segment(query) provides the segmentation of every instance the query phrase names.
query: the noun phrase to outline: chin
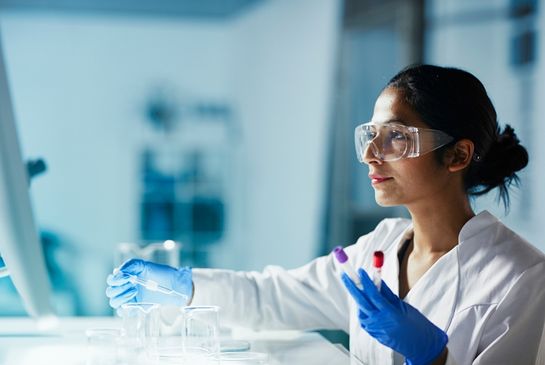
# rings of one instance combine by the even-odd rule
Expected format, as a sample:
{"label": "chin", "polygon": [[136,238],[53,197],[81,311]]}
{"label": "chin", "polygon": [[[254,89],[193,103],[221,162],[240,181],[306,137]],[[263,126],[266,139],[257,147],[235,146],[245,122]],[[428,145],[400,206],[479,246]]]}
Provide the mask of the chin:
{"label": "chin", "polygon": [[389,196],[385,196],[384,194],[376,193],[375,196],[375,200],[378,205],[382,207],[390,207],[402,205],[400,201],[400,199]]}
{"label": "chin", "polygon": [[390,202],[386,202],[377,200],[376,202],[379,206],[384,207],[388,207],[399,206],[400,204]]}

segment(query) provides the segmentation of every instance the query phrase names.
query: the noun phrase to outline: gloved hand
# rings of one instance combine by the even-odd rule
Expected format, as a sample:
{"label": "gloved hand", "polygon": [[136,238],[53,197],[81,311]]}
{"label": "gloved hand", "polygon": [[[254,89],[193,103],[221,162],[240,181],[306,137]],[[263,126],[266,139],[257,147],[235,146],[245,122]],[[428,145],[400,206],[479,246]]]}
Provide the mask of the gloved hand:
{"label": "gloved hand", "polygon": [[[191,300],[193,291],[192,274],[191,268],[185,267],[178,269],[166,265],[158,264],[138,259],[130,259],[123,264],[110,275],[108,276],[106,294],[110,299],[110,306],[116,309],[126,302],[142,302],[181,305],[186,305]],[[174,294],[169,295],[147,289],[143,286],[130,281],[131,275],[146,280],[151,280],[162,286],[176,291],[188,297],[187,298]]]}
{"label": "gloved hand", "polygon": [[448,341],[447,334],[431,322],[414,307],[404,302],[389,289],[383,281],[380,292],[363,269],[359,269],[358,273],[364,290],[357,288],[353,281],[343,272],[342,277],[343,282],[359,307],[359,319],[361,327],[381,343],[404,356],[408,365],[428,365],[441,355],[445,348]]}

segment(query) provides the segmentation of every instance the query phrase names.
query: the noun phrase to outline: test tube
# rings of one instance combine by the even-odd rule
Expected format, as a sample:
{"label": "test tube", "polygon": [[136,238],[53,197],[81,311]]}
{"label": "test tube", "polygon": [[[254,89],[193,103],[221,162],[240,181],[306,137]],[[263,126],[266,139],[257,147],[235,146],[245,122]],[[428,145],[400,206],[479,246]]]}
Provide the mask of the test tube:
{"label": "test tube", "polygon": [[355,283],[358,288],[363,290],[359,276],[355,271],[348,261],[348,256],[344,250],[340,245],[334,248],[333,252],[338,262],[340,263],[343,270],[350,278]]}
{"label": "test tube", "polygon": [[373,255],[373,265],[374,269],[373,276],[373,282],[379,291],[380,291],[381,287],[381,269],[383,265],[384,261],[384,255],[382,251],[375,251]]}

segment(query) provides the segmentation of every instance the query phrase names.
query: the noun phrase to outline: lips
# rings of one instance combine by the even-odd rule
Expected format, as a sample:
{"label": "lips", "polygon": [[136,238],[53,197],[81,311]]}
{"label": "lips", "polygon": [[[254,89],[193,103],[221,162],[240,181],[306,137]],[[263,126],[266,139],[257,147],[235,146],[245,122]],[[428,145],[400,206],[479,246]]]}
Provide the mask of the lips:
{"label": "lips", "polygon": [[372,184],[378,184],[392,179],[394,178],[386,176],[375,174],[370,174],[368,175],[371,180]]}

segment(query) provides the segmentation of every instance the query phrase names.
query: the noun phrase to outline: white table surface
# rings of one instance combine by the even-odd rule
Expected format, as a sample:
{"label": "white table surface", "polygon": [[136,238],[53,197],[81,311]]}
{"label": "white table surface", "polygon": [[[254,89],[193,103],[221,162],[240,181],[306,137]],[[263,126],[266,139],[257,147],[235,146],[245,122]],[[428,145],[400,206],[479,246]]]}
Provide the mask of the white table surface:
{"label": "white table surface", "polygon": [[[0,318],[0,365],[87,365],[85,330],[89,328],[118,328],[122,326],[119,319],[112,317],[70,317],[61,318],[56,328],[51,330],[39,331],[35,321],[29,318]],[[251,346],[250,351],[265,352],[269,354],[269,365],[302,365],[306,364],[319,365],[363,365],[356,358],[352,356],[342,347],[331,343],[317,333],[293,331],[269,331],[257,332],[241,329],[233,329],[227,337],[249,341]]]}

